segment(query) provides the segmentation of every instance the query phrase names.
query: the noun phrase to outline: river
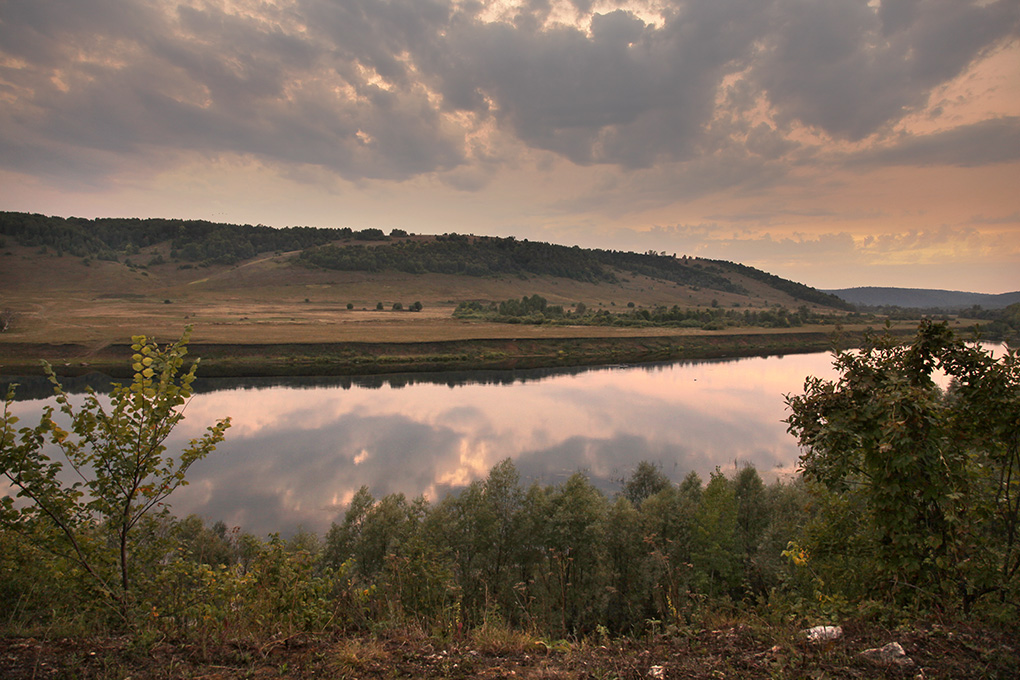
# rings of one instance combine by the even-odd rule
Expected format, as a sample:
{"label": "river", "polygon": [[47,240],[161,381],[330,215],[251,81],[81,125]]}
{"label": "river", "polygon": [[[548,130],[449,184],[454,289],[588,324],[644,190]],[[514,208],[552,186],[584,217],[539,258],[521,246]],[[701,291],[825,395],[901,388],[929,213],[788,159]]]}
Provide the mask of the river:
{"label": "river", "polygon": [[[200,434],[219,417],[233,418],[225,441],[207,458],[194,464],[187,476],[191,483],[169,498],[178,517],[194,513],[262,535],[275,531],[287,536],[300,528],[323,533],[363,484],[378,498],[393,491],[434,500],[485,476],[492,466],[508,457],[514,460],[524,483],[557,484],[579,470],[610,494],[641,460],[651,461],[677,482],[693,469],[705,478],[718,467],[726,472],[750,462],[768,480],[795,474],[800,449],[786,431],[784,394],[800,392],[806,375],[833,377],[830,353],[578,369],[375,377],[364,379],[204,382],[187,407],[186,417],[173,436],[169,450]],[[28,399],[13,406],[23,424],[36,423],[44,400]]]}

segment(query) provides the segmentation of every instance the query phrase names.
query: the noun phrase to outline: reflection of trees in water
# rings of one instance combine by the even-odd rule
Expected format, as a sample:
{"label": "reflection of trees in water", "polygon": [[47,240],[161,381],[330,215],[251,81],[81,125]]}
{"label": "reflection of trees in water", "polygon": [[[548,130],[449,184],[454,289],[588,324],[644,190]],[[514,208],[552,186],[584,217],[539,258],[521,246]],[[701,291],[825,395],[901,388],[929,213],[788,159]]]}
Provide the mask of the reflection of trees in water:
{"label": "reflection of trees in water", "polygon": [[[684,366],[741,362],[761,357],[718,358],[635,364],[618,364],[570,367],[503,370],[484,370],[389,374],[354,376],[285,376],[269,377],[199,378],[194,382],[195,393],[209,393],[228,390],[267,389],[283,387],[296,389],[340,388],[346,390],[354,388],[373,389],[388,387],[397,389],[415,385],[445,385],[451,388],[468,385],[509,385],[536,382],[556,377],[619,370],[641,370],[653,373]],[[53,394],[53,387],[43,375],[6,378],[0,382],[0,390],[5,395],[10,383],[17,383],[16,399],[20,401],[50,398]],[[91,373],[80,377],[62,377],[61,382],[69,394],[81,394],[89,387],[100,393],[110,393],[112,382],[123,382],[98,373]]]}
{"label": "reflection of trees in water", "polygon": [[[4,376],[0,381],[0,393],[6,395],[11,384],[16,385],[15,401],[22,401],[46,399],[54,396],[54,387],[46,376],[20,376],[12,377]],[[83,376],[71,377],[60,376],[60,382],[67,394],[84,394],[89,387],[99,393],[109,393],[111,390],[112,378],[99,373],[90,373]],[[128,380],[120,380],[121,383],[131,382]]]}
{"label": "reflection of trees in water", "polygon": [[204,392],[234,389],[258,389],[284,387],[301,389],[334,388],[349,389],[353,388],[376,389],[387,387],[396,389],[417,385],[445,385],[451,388],[468,385],[509,385],[539,381],[558,376],[576,375],[596,371],[612,370],[617,366],[585,366],[583,367],[516,370],[485,370],[387,374],[356,376],[237,378],[215,378],[196,381],[197,391]]}

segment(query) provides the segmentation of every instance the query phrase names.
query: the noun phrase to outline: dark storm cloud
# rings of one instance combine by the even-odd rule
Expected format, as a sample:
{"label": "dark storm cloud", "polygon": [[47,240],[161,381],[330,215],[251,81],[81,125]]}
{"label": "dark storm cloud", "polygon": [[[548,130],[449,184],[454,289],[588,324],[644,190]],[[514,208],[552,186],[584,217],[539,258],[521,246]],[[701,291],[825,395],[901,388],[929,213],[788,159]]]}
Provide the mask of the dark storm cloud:
{"label": "dark storm cloud", "polygon": [[904,165],[913,166],[936,165],[952,165],[966,167],[1020,161],[1020,117],[1004,117],[979,122],[928,135],[907,137],[888,147],[861,153],[853,157],[855,163],[870,165]]}
{"label": "dark storm cloud", "polygon": [[[546,0],[523,3],[502,22],[482,21],[483,3],[454,3],[449,0],[306,0],[253,4],[247,11],[228,12],[219,2],[167,3],[114,0],[8,0],[0,17],[0,164],[17,171],[54,175],[112,172],[114,158],[139,158],[161,149],[246,154],[270,161],[323,166],[346,178],[402,179],[477,163],[469,137],[490,123],[530,147],[551,151],[579,164],[607,163],[633,169],[727,153],[713,162],[745,164],[747,154],[778,162],[796,146],[786,138],[787,126],[796,122],[854,141],[884,130],[926,101],[933,88],[960,74],[975,59],[1018,32],[1018,2],[1008,0],[982,4],[960,0],[886,0],[876,9],[861,0],[691,0],[674,2],[651,24],[625,8],[591,14],[592,2],[570,1],[581,21],[577,27],[547,23],[554,6]],[[763,96],[777,114],[778,127],[748,122],[745,115]],[[970,152],[969,163],[999,160],[1003,149],[981,146]],[[716,98],[726,77],[739,75],[739,87],[732,84],[721,119]]]}
{"label": "dark storm cloud", "polygon": [[[446,69],[438,75],[452,105],[477,110],[491,100],[495,118],[529,145],[558,153],[577,163],[609,162],[629,167],[646,167],[658,161],[689,157],[696,149],[699,131],[712,115],[715,89],[728,68],[746,57],[760,28],[754,20],[756,2],[738,9],[735,2],[699,2],[668,18],[661,27],[649,26],[632,14],[621,10],[590,18],[590,35],[575,27],[537,28],[529,22],[485,24],[472,22],[453,27],[448,38],[450,58]],[[737,10],[749,15],[747,22],[735,23],[727,19]]]}
{"label": "dark storm cloud", "polygon": [[[287,23],[294,17],[268,16],[268,22],[226,13],[215,7],[167,7],[167,12],[135,11],[134,3],[107,3],[92,0],[77,3],[13,2],[4,8],[3,53],[11,59],[0,74],[19,102],[0,117],[0,147],[29,146],[16,155],[3,157],[9,167],[20,167],[16,159],[30,157],[37,166],[52,158],[46,169],[58,174],[64,168],[60,158],[99,150],[136,155],[155,147],[250,154],[274,160],[321,165],[351,179],[370,177],[399,179],[456,165],[462,161],[462,140],[445,129],[439,113],[418,84],[400,80],[392,45],[374,45],[353,55],[336,43],[313,39]],[[362,63],[405,86],[388,89],[370,81],[359,67]],[[7,40],[20,27],[30,39]],[[297,18],[297,28],[317,17],[312,13]],[[50,150],[55,144],[63,148],[63,154]],[[32,154],[33,143],[42,153]],[[10,66],[17,59],[25,66]]]}
{"label": "dark storm cloud", "polygon": [[907,110],[924,104],[932,88],[960,74],[975,58],[1007,36],[1016,36],[1020,6],[1014,0],[999,0],[984,6],[958,0],[883,0],[877,12],[861,1],[833,0],[781,0],[774,5],[774,25],[753,68],[753,75],[783,117],[813,126],[840,137],[858,140],[901,118]]}

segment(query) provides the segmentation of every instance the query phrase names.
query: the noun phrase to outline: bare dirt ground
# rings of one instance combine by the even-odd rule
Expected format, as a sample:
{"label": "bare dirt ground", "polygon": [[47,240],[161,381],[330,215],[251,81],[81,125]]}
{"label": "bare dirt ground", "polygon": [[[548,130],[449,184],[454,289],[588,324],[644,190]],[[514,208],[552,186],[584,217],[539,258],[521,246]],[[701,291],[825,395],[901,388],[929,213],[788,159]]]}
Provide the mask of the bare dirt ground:
{"label": "bare dirt ground", "polygon": [[[1017,634],[959,625],[917,624],[896,630],[865,624],[845,623],[843,638],[821,644],[809,642],[795,629],[779,630],[732,623],[712,629],[636,639],[588,639],[578,642],[539,640],[521,634],[505,633],[444,642],[413,634],[297,636],[253,643],[211,645],[179,644],[164,640],[143,644],[124,638],[74,639],[0,638],[0,675],[8,680],[51,679],[101,680],[130,677],[134,680],[201,678],[207,680],[238,680],[242,678],[324,678],[328,679],[439,678],[486,680],[618,679],[623,680],[668,679],[862,678],[967,679],[1016,678],[1020,643]],[[898,642],[908,657],[899,663],[876,663],[861,652]]]}

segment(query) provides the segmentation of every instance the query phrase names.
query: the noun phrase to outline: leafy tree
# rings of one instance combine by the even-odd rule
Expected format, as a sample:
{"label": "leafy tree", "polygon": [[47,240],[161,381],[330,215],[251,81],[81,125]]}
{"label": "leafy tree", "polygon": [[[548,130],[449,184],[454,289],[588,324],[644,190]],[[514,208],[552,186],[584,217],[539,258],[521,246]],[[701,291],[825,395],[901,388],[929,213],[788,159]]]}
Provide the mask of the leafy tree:
{"label": "leafy tree", "polygon": [[197,563],[217,566],[230,564],[233,558],[233,552],[226,524],[221,521],[216,521],[211,528],[206,526],[202,518],[196,515],[190,515],[184,519],[176,522],[173,528],[176,539],[185,550],[189,557]]}
{"label": "leafy tree", "polygon": [[324,559],[327,564],[337,569],[347,560],[354,556],[355,551],[361,540],[362,532],[366,519],[376,502],[366,486],[362,486],[354,495],[345,513],[343,524],[332,523],[331,527],[327,534]]}
{"label": "leafy tree", "polygon": [[647,546],[649,542],[642,527],[642,516],[626,496],[620,494],[609,509],[606,520],[605,552],[611,579],[605,617],[607,626],[614,630],[621,630],[635,622],[650,618],[649,595],[651,588],[651,580]]}
{"label": "leafy tree", "polygon": [[605,521],[609,508],[608,500],[582,473],[574,473],[564,484],[553,489],[548,495],[548,514],[543,533],[546,551],[544,570],[549,601],[560,618],[561,635],[593,628],[600,620],[608,594],[604,567],[606,546],[605,535]]}
{"label": "leafy tree", "polygon": [[412,533],[413,508],[402,493],[388,494],[368,508],[359,524],[357,540],[353,547],[353,554],[359,572],[366,576],[378,575],[384,570],[388,557],[399,552]]}
{"label": "leafy tree", "polygon": [[498,588],[500,584],[491,584],[487,579],[492,566],[496,519],[485,497],[484,483],[476,480],[454,497],[449,495],[431,512],[430,533],[446,550],[461,593],[461,604],[470,622],[473,613],[483,611],[486,606],[490,591]]}
{"label": "leafy tree", "polygon": [[375,228],[367,228],[353,233],[353,236],[358,239],[364,240],[375,241],[387,240],[387,237],[381,229]]}
{"label": "leafy tree", "polygon": [[689,596],[693,588],[693,552],[695,548],[695,524],[702,494],[701,481],[695,472],[690,472],[679,487],[669,485],[643,501],[640,507],[644,541],[649,560],[647,568],[649,575],[648,587],[654,600],[656,618],[676,624],[692,604]]}
{"label": "leafy tree", "polygon": [[[45,548],[78,564],[125,612],[132,583],[132,535],[139,522],[178,487],[186,484],[185,475],[191,465],[211,452],[222,439],[231,421],[225,419],[208,428],[204,436],[193,440],[175,457],[167,455],[165,441],[184,417],[183,409],[192,393],[197,359],[186,373],[182,371],[190,327],[179,341],[163,348],[144,336],[132,337],[134,380],[129,386],[115,384],[107,407],[91,388],[80,407],[75,407],[48,363],[44,367],[54,388],[59,409],[71,424],[67,431],[53,418],[53,407],[45,408],[38,427],[15,429],[18,419],[10,413],[14,388],[8,393],[0,428],[0,471],[26,502],[18,508],[11,497],[0,498],[0,523],[31,537],[46,536]],[[45,445],[47,440],[58,449],[78,480],[68,484],[63,477],[64,463],[52,460]]]}
{"label": "leafy tree", "polygon": [[491,469],[487,479],[473,482],[456,495],[448,496],[433,510],[429,521],[431,538],[440,544],[447,553],[461,592],[461,605],[465,621],[471,622],[477,615],[498,613],[509,618],[515,614],[515,587],[520,582],[522,525],[523,520],[524,492],[519,483],[519,474],[510,459],[505,459]]}
{"label": "leafy tree", "polygon": [[703,483],[699,475],[695,471],[690,471],[681,482],[679,486],[679,491],[682,497],[686,499],[689,503],[696,504],[701,502],[703,491]]}
{"label": "leafy tree", "polygon": [[487,544],[485,572],[487,580],[494,588],[504,584],[508,590],[513,583],[505,583],[518,551],[525,493],[521,487],[519,474],[511,459],[507,458],[493,467],[483,485],[484,512],[487,520]]}
{"label": "leafy tree", "polygon": [[[801,459],[805,475],[865,514],[857,529],[868,533],[840,537],[865,557],[848,572],[894,593],[899,600],[921,600],[943,607],[960,602],[966,612],[982,596],[997,592],[1003,602],[1016,597],[1020,559],[1020,359],[1014,350],[997,360],[988,352],[957,339],[946,324],[924,321],[911,345],[897,346],[888,338],[875,338],[860,351],[838,353],[834,363],[840,375],[835,381],[807,378],[804,394],[786,398],[790,408],[789,429],[806,449]],[[954,380],[945,393],[932,378],[939,369]]]}
{"label": "leafy tree", "polygon": [[632,474],[626,481],[624,485],[624,494],[634,506],[640,506],[645,499],[671,486],[671,482],[659,468],[647,461],[641,461]]}
{"label": "leafy tree", "polygon": [[744,465],[737,474],[734,480],[734,489],[737,502],[737,546],[743,554],[745,576],[759,592],[765,592],[766,588],[760,576],[760,571],[757,559],[761,542],[771,519],[767,505],[766,489],[756,469],[749,465]]}
{"label": "leafy tree", "polygon": [[704,490],[695,519],[694,546],[692,562],[703,587],[709,594],[720,595],[734,592],[738,586],[741,574],[741,563],[737,540],[738,524],[738,503],[733,483],[717,469],[712,475]]}

